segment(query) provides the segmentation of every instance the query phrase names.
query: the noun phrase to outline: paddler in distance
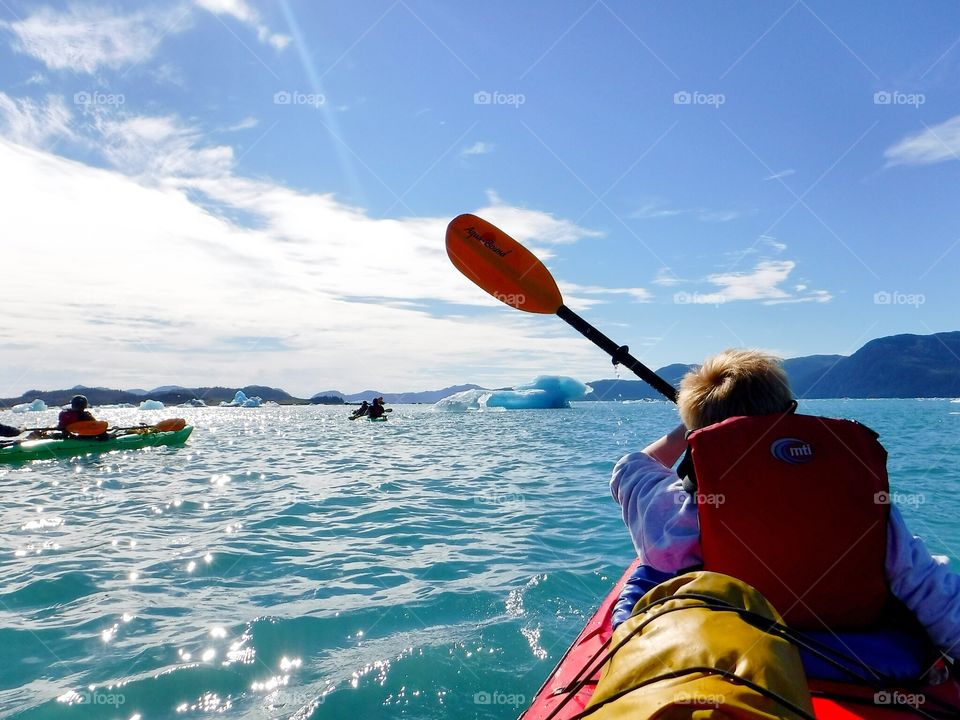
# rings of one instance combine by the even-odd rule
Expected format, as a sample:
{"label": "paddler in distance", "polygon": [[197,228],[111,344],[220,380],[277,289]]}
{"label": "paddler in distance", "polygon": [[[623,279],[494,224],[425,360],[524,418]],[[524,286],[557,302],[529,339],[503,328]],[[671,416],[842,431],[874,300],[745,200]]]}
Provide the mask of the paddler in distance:
{"label": "paddler in distance", "polygon": [[87,409],[89,405],[87,398],[83,395],[75,395],[71,400],[70,407],[62,411],[59,415],[57,429],[62,431],[66,431],[67,427],[73,423],[85,421],[95,421],[94,417]]}
{"label": "paddler in distance", "polygon": [[366,415],[369,411],[369,403],[365,400],[361,402],[361,406],[354,411],[351,416],[351,419],[355,419]]}
{"label": "paddler in distance", "polygon": [[384,401],[382,396],[374,399],[370,407],[368,415],[372,419],[383,417],[386,411],[384,405]]}
{"label": "paddler in distance", "polygon": [[[0,438],[13,438],[17,437],[25,431],[24,429],[11,426],[0,423]],[[0,446],[13,445],[20,441],[10,440],[0,440]]]}

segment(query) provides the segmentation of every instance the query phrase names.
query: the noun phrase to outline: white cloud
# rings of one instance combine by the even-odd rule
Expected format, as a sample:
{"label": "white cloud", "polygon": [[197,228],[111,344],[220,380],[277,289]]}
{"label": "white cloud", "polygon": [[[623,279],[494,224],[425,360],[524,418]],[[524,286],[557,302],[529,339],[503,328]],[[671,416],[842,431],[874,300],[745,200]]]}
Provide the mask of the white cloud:
{"label": "white cloud", "polygon": [[717,294],[723,302],[734,301],[762,301],[766,304],[796,303],[803,302],[828,302],[833,298],[829,292],[822,290],[807,291],[805,285],[797,285],[794,291],[807,293],[803,295],[792,295],[781,286],[789,277],[795,266],[795,262],[790,260],[762,260],[756,264],[751,272],[735,272],[710,275],[706,280],[721,289]]}
{"label": "white cloud", "polygon": [[707,277],[708,281],[721,288],[721,292],[726,300],[763,300],[784,298],[789,295],[777,285],[786,280],[795,266],[794,261],[774,261],[766,260],[758,263],[752,272],[737,272],[711,275]]}
{"label": "white cloud", "polygon": [[606,301],[597,297],[607,295],[626,295],[635,302],[649,302],[652,298],[651,292],[643,288],[611,288],[596,286],[586,286],[562,281],[559,285],[564,297],[564,304],[576,310],[586,309]]}
{"label": "white cloud", "polygon": [[259,122],[257,118],[249,116],[237,123],[223,129],[224,132],[235,132],[253,128],[258,126]]}
{"label": "white cloud", "polygon": [[181,126],[173,116],[163,117],[134,116],[118,119],[98,117],[95,123],[103,138],[102,151],[107,160],[113,165],[130,174],[146,175],[156,178],[175,176],[183,177],[221,175],[227,172],[233,165],[233,149],[228,146],[199,147],[200,133],[196,130]]}
{"label": "white cloud", "polygon": [[923,165],[960,159],[960,114],[940,124],[908,136],[886,150],[884,154],[888,166],[899,165]]}
{"label": "white cloud", "polygon": [[70,70],[92,74],[102,67],[117,69],[132,64],[142,62],[152,56],[164,36],[184,30],[187,24],[187,15],[181,6],[164,9],[155,8],[121,16],[106,8],[76,5],[62,12],[43,6],[24,19],[8,22],[0,22],[0,28],[5,28],[14,35],[13,49],[36,58],[52,70]]}
{"label": "white cloud", "polygon": [[487,154],[491,152],[494,148],[493,144],[481,141],[478,141],[472,145],[461,150],[460,155],[465,157],[466,156]]}
{"label": "white cloud", "polygon": [[[95,168],[19,144],[70,131],[66,118],[39,132],[49,111],[1,96],[7,139],[0,139],[0,195],[18,198],[4,210],[4,232],[18,267],[33,268],[33,273],[14,273],[0,285],[0,303],[8,310],[0,335],[9,351],[0,372],[0,384],[17,382],[6,394],[15,394],[30,386],[72,385],[80,380],[113,386],[268,382],[304,395],[334,383],[349,391],[376,381],[396,388],[469,380],[501,384],[541,372],[592,375],[604,366],[592,349],[553,324],[505,309],[451,267],[443,246],[447,217],[375,218],[326,194],[300,192],[271,181],[236,176],[231,146],[204,146],[201,133],[173,116],[85,115],[83,146],[97,148],[117,170]],[[476,210],[521,241],[548,248],[599,234],[540,211],[509,206],[491,192],[486,207]],[[619,291],[643,300],[642,289],[587,288],[587,296]],[[82,361],[66,363],[55,349],[69,346]]]}
{"label": "white cloud", "polygon": [[73,132],[70,127],[71,113],[61,96],[50,95],[41,103],[28,98],[12,98],[0,91],[0,134],[20,144],[35,146],[45,145],[58,138],[73,137]]}
{"label": "white cloud", "polygon": [[542,259],[549,258],[553,253],[543,245],[565,244],[572,243],[584,238],[602,237],[603,233],[581,227],[572,222],[556,218],[552,214],[514,207],[506,204],[492,191],[488,191],[488,205],[480,209],[476,213],[507,232],[513,238],[526,245]]}
{"label": "white cloud", "polygon": [[669,287],[683,283],[684,281],[679,277],[675,273],[671,268],[665,267],[661,267],[657,272],[652,282],[656,285]]}
{"label": "white cloud", "polygon": [[291,37],[284,34],[272,32],[267,26],[262,23],[258,12],[243,0],[195,0],[198,6],[216,15],[227,15],[256,30],[258,40],[262,43],[268,44],[278,50],[283,50],[291,41]]}
{"label": "white cloud", "polygon": [[[120,13],[108,6],[73,5],[63,11],[43,6],[21,20],[0,21],[0,29],[5,29],[14,36],[13,48],[38,60],[51,70],[71,70],[75,72],[93,74],[104,68],[119,69],[151,59],[166,36],[185,31],[191,24],[198,6],[218,16],[226,15],[254,29],[259,41],[281,51],[292,41],[289,36],[271,31],[261,20],[258,12],[243,0],[195,0],[195,6],[181,2],[165,8],[159,5],[127,14]],[[176,84],[182,83],[176,70],[165,64],[154,72],[157,77]]]}

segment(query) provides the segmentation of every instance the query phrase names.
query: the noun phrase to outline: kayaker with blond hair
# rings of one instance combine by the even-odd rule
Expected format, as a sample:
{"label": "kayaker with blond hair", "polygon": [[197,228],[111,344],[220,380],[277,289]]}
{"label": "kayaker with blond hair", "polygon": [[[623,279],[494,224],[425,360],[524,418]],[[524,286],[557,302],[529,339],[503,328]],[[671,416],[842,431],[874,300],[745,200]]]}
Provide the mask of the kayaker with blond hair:
{"label": "kayaker with blond hair", "polygon": [[[641,451],[626,455],[615,465],[610,486],[643,564],[670,575],[698,567],[727,574],[750,583],[767,596],[789,624],[813,628],[870,629],[890,617],[893,597],[908,609],[943,653],[960,655],[960,576],[950,571],[944,559],[933,557],[920,538],[910,533],[887,488],[886,454],[872,430],[850,421],[795,414],[796,407],[786,374],[775,357],[758,351],[731,349],[709,358],[682,379],[677,402],[682,423]],[[676,472],[671,468],[684,456]]]}

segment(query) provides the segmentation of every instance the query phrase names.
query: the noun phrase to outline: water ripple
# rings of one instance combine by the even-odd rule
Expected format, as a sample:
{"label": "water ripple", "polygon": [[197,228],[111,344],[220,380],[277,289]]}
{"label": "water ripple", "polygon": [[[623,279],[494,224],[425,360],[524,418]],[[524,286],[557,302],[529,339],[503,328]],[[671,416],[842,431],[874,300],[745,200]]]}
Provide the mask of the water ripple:
{"label": "water ripple", "polygon": [[[448,414],[414,406],[397,408],[387,423],[350,423],[343,408],[184,409],[196,429],[189,445],[0,468],[6,499],[0,511],[0,707],[12,718],[191,718],[214,714],[238,718],[516,717],[633,553],[606,484],[617,457],[644,444],[677,421],[675,410],[666,403],[581,405],[565,411]],[[957,454],[949,445],[960,424],[949,403],[808,403],[816,411],[855,415],[882,433],[891,451],[891,479],[897,489],[931,498],[903,510],[918,533],[929,531],[933,550],[951,554],[948,544],[960,546],[955,520],[960,502],[942,488],[956,481]],[[103,411],[119,424],[159,419],[136,411]],[[496,705],[477,704],[487,693],[505,701]]]}

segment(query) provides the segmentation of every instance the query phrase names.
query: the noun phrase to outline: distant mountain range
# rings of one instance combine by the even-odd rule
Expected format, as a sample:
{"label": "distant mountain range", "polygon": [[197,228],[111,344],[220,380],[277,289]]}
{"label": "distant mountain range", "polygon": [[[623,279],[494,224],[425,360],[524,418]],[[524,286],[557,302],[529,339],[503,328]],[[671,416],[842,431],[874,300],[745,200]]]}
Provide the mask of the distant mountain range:
{"label": "distant mountain range", "polygon": [[348,402],[360,402],[382,396],[387,404],[393,403],[398,404],[408,404],[425,403],[432,404],[443,398],[459,392],[475,389],[483,389],[479,386],[474,384],[466,384],[447,387],[439,390],[431,391],[396,393],[390,393],[373,390],[350,394],[346,394],[333,390],[317,393],[311,400],[321,397],[339,397]]}
{"label": "distant mountain range", "polygon": [[0,407],[7,407],[40,399],[52,407],[69,404],[72,397],[77,394],[84,394],[92,406],[127,403],[137,405],[145,399],[157,400],[167,405],[177,405],[201,399],[206,405],[217,405],[221,402],[231,402],[239,389],[248,397],[259,397],[264,401],[272,401],[283,405],[330,404],[344,404],[341,397],[316,398],[311,400],[293,397],[282,389],[265,386],[248,386],[241,388],[211,387],[188,388],[177,386],[165,386],[148,391],[139,389],[129,390],[118,390],[101,387],[76,386],[69,389],[50,391],[29,390],[17,398],[0,399]]}
{"label": "distant mountain range", "polygon": [[[896,335],[870,341],[850,356],[834,355],[815,355],[788,359],[783,362],[795,397],[808,399],[849,397],[856,398],[960,397],[960,331],[923,335]],[[662,397],[641,380],[596,380],[588,383],[596,400],[624,400],[657,399]],[[695,365],[673,364],[657,370],[659,375],[676,387],[685,373]]]}
{"label": "distant mountain range", "polygon": [[[787,359],[783,363],[796,398],[879,398],[960,397],[960,331],[926,335],[895,335],[870,341],[852,355],[816,355]],[[263,386],[247,386],[242,388],[162,386],[149,391],[140,389],[124,390],[78,386],[69,389],[52,391],[31,390],[16,398],[0,399],[0,409],[40,398],[51,407],[67,405],[72,396],[79,393],[85,394],[92,405],[128,403],[135,405],[148,398],[173,406],[199,399],[210,405],[232,401],[238,389],[248,396],[287,405],[354,403],[382,396],[389,404],[432,403],[457,392],[482,388],[474,384],[463,384],[432,391],[392,393],[372,390],[349,394],[333,390],[317,393],[308,399],[294,397],[282,389]],[[593,392],[587,398],[600,401],[655,399],[662,397],[641,380],[603,379],[589,382]],[[672,364],[659,369],[656,373],[675,386],[692,365]]]}

